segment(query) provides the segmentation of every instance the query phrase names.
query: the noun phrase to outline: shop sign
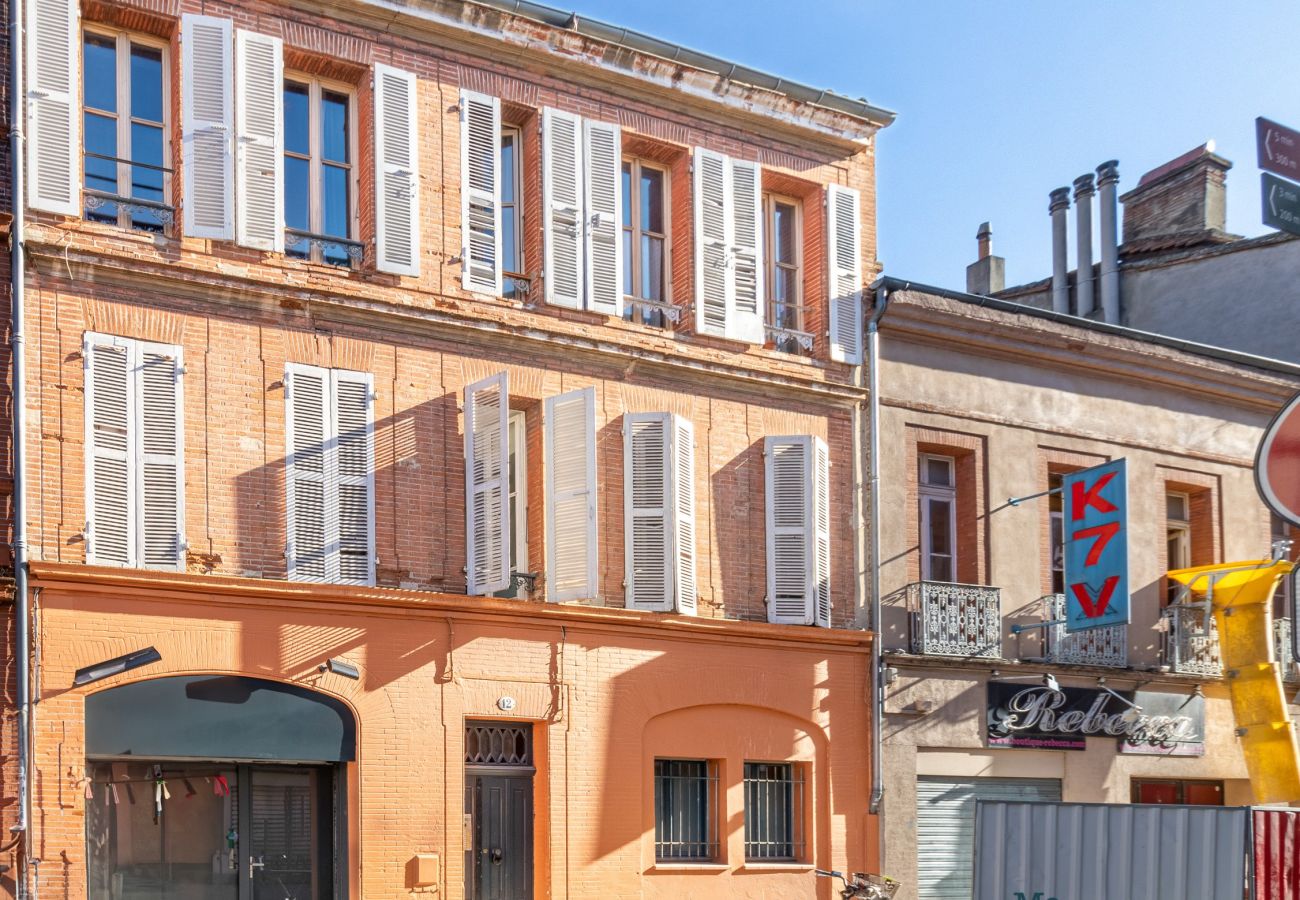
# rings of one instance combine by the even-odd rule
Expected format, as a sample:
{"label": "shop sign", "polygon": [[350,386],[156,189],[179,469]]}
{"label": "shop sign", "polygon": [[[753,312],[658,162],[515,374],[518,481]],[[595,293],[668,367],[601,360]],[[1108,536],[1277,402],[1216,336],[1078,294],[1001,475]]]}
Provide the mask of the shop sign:
{"label": "shop sign", "polygon": [[1067,632],[1129,623],[1129,595],[1127,539],[1127,488],[1125,459],[1067,474],[1063,477],[1064,545],[1064,571]]}
{"label": "shop sign", "polygon": [[1169,755],[1203,755],[1204,701],[1199,696],[1190,698],[1175,694],[1139,693],[1151,706],[1124,691],[1117,694],[1141,707],[1141,712],[1106,691],[1066,687],[1055,690],[1049,687],[990,681],[988,685],[987,724],[989,746],[1031,749],[1086,750],[1086,736],[1119,738],[1124,752]]}

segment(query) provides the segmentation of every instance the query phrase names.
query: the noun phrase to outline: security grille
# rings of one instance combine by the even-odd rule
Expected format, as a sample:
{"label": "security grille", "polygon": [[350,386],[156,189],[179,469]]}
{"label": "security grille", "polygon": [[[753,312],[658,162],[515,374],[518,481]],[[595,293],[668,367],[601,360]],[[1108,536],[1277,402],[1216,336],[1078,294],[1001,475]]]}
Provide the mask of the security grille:
{"label": "security grille", "polygon": [[508,766],[532,766],[532,738],[531,725],[524,723],[467,722],[465,737],[465,761],[467,765]]}
{"label": "security grille", "polygon": [[708,861],[717,858],[718,845],[716,817],[717,781],[716,767],[707,760],[656,759],[655,764],[655,845],[657,861]]}
{"label": "security grille", "polygon": [[803,859],[804,782],[801,768],[791,763],[746,763],[744,772],[745,806],[745,856],[750,861],[790,861]]}

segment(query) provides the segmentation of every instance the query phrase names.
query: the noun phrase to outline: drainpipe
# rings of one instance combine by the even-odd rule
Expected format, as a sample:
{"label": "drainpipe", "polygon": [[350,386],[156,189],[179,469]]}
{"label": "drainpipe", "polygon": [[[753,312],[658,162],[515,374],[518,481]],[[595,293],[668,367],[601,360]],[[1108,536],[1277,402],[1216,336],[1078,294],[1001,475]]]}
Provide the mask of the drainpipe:
{"label": "drainpipe", "polygon": [[1096,170],[1099,196],[1100,264],[1100,297],[1104,321],[1113,324],[1120,324],[1120,289],[1118,265],[1118,212],[1117,207],[1118,161],[1112,160],[1099,165]]}
{"label": "drainpipe", "polygon": [[24,478],[26,449],[24,290],[24,158],[25,154],[24,111],[25,94],[23,1],[11,0],[9,25],[10,79],[10,130],[12,222],[10,240],[11,263],[12,463],[13,491],[13,558],[15,586],[18,746],[18,821],[12,830],[23,837],[17,877],[17,897],[22,900],[28,896],[27,866],[31,856],[30,824],[31,820],[30,775],[29,681],[30,631],[28,600],[27,539]]}
{"label": "drainpipe", "polygon": [[[875,308],[867,326],[867,358],[869,383],[868,416],[870,433],[869,442],[870,539],[871,543],[870,559],[871,625],[874,631],[872,642],[872,744],[870,813],[879,816],[884,794],[882,750],[882,737],[885,691],[882,650],[880,572],[881,547],[880,530],[880,472],[879,325],[888,308],[889,294],[882,277],[870,287],[875,298]],[[884,865],[884,829],[882,825],[878,828],[880,865]]]}
{"label": "drainpipe", "polygon": [[1052,308],[1055,313],[1069,314],[1069,294],[1067,253],[1068,241],[1066,214],[1069,206],[1069,188],[1064,187],[1053,190],[1050,194],[1049,207],[1052,229]]}
{"label": "drainpipe", "polygon": [[1077,241],[1076,266],[1076,295],[1077,301],[1076,316],[1088,318],[1094,311],[1093,259],[1092,248],[1092,207],[1094,192],[1094,175],[1086,174],[1074,179],[1074,196],[1076,211]]}

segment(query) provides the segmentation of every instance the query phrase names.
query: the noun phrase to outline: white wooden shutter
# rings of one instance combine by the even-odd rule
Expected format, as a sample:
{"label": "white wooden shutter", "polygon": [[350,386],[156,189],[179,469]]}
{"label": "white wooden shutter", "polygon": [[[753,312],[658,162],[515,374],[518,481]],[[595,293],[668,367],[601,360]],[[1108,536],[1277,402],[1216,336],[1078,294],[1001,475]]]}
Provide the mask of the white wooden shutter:
{"label": "white wooden shutter", "polygon": [[27,176],[29,180],[26,201],[31,208],[72,216],[80,216],[81,163],[78,155],[81,149],[80,70],[80,47],[78,39],[79,4],[73,0],[27,0],[27,109],[28,123]]}
{"label": "white wooden shutter", "polygon": [[814,555],[816,522],[812,483],[814,439],[808,436],[784,436],[765,438],[767,554],[767,599],[769,622],[808,625],[814,622],[813,598],[815,587]]}
{"label": "white wooden shutter", "polygon": [[827,188],[827,254],[829,265],[830,304],[829,325],[831,358],[835,361],[862,364],[862,285],[860,196],[857,190],[833,185]]}
{"label": "white wooden shutter", "polygon": [[674,569],[674,587],[675,609],[680,613],[694,615],[697,610],[698,587],[696,573],[695,522],[695,474],[694,461],[695,449],[693,424],[685,418],[674,415],[669,419],[670,455],[670,522],[672,542],[671,552]]}
{"label": "white wooden shutter", "polygon": [[236,239],[239,244],[256,249],[279,252],[284,251],[283,150],[283,55],[281,39],[241,29],[237,31],[235,50],[236,85],[235,103],[236,113],[235,175],[236,191]]}
{"label": "white wooden shutter", "polygon": [[581,130],[579,116],[545,107],[542,116],[542,157],[545,301],[549,304],[576,309],[583,307],[583,219]]}
{"label": "white wooden shutter", "polygon": [[763,308],[764,297],[763,280],[764,273],[762,215],[761,170],[757,163],[730,158],[728,166],[731,186],[729,211],[731,241],[727,293],[729,304],[726,327],[727,337],[761,345],[765,340]]}
{"label": "white wooden shutter", "polygon": [[830,563],[829,458],[828,447],[820,438],[814,437],[812,441],[813,453],[810,489],[813,513],[813,556],[812,560],[814,613],[816,625],[830,628],[832,607],[830,589]]}
{"label": "white wooden shutter", "polygon": [[462,263],[465,290],[488,293],[498,296],[502,293],[502,260],[500,158],[501,115],[499,98],[462,89],[460,97],[461,137]]}
{"label": "white wooden shutter", "polygon": [[699,333],[726,336],[728,317],[729,218],[728,213],[730,192],[726,156],[701,148],[696,148],[693,169],[693,194],[695,233],[695,265],[696,329]]}
{"label": "white wooden shutter", "polygon": [[377,62],[374,77],[376,217],[376,264],[379,271],[398,275],[419,276],[419,216],[417,106],[417,79],[413,74]]}
{"label": "white wooden shutter", "polygon": [[181,570],[185,569],[184,509],[182,361],[179,347],[142,343],[135,368],[137,385],[139,436],[137,456],[139,469],[134,480],[140,503],[137,559],[147,568]]}
{"label": "white wooden shutter", "polygon": [[544,449],[546,517],[547,600],[557,602],[595,598],[598,590],[597,563],[598,544],[597,532],[595,433],[595,390],[589,387],[545,399],[544,408]]}
{"label": "white wooden shutter", "polygon": [[467,593],[486,594],[506,589],[510,581],[510,539],[508,499],[508,379],[506,371],[466,386],[464,394],[466,493]]}
{"label": "white wooden shutter", "polygon": [[673,565],[670,534],[670,508],[673,501],[670,480],[670,415],[665,413],[630,413],[624,415],[625,558],[626,606],[633,609],[667,611],[673,608]]}
{"label": "white wooden shutter", "polygon": [[234,237],[233,102],[232,24],[230,20],[190,14],[182,16],[182,158],[184,178],[183,225],[187,236],[230,241]]}
{"label": "white wooden shutter", "polygon": [[135,531],[131,510],[133,490],[131,475],[133,405],[131,401],[131,377],[132,353],[128,342],[108,337],[87,334],[83,351],[86,395],[86,449],[87,560],[91,565],[128,566],[134,563]]}
{"label": "white wooden shutter", "polygon": [[328,447],[331,433],[330,374],[326,369],[289,363],[285,376],[286,414],[287,559],[289,580],[327,582],[330,577],[329,549],[330,533],[327,507]]}
{"label": "white wooden shutter", "polygon": [[585,230],[584,250],[586,262],[586,308],[612,316],[621,316],[623,296],[622,181],[621,131],[617,124],[584,120]]}
{"label": "white wooden shutter", "polygon": [[326,483],[332,489],[325,508],[332,511],[334,535],[331,541],[331,580],[344,584],[371,585],[375,582],[373,436],[373,387],[371,374],[337,370],[331,370],[334,441],[326,458],[328,478]]}

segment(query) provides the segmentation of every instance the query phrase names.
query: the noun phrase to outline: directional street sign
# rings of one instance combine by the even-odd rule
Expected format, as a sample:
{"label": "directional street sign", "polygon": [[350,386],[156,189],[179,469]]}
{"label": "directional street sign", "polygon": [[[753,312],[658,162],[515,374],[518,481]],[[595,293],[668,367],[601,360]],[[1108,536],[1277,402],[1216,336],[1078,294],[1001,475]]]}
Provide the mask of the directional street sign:
{"label": "directional street sign", "polygon": [[1263,205],[1263,224],[1294,234],[1300,235],[1300,186],[1267,173],[1261,173]]}
{"label": "directional street sign", "polygon": [[1300,133],[1259,116],[1256,121],[1258,164],[1260,168],[1300,182]]}

